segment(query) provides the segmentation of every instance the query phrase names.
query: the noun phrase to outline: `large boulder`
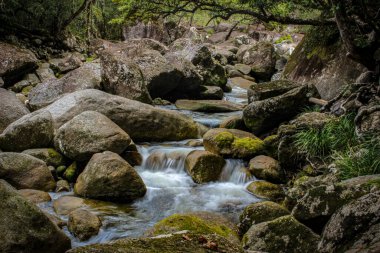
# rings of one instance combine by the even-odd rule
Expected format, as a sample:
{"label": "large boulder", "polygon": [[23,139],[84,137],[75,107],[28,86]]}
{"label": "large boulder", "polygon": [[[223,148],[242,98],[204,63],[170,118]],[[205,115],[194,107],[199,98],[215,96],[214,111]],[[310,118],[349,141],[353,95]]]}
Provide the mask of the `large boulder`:
{"label": "large boulder", "polygon": [[284,199],[285,195],[283,188],[279,185],[275,184],[265,181],[254,181],[247,186],[247,191],[251,193],[260,198],[267,199],[276,202],[280,202]]}
{"label": "large boulder", "polygon": [[250,228],[252,226],[265,222],[270,221],[283,216],[289,215],[291,213],[287,209],[280,205],[274,202],[268,201],[263,201],[248,205],[240,216],[239,231],[240,235],[244,235]]}
{"label": "large boulder", "polygon": [[117,48],[110,48],[102,52],[101,57],[102,77],[104,90],[110,93],[142,102],[151,104],[152,100],[146,85],[146,82],[143,74],[140,68],[124,50],[120,50]]}
{"label": "large boulder", "polygon": [[256,134],[259,134],[272,129],[282,122],[288,120],[297,115],[302,108],[308,105],[308,101],[309,97],[316,93],[314,86],[309,86],[305,85],[294,89],[282,95],[260,101],[253,102],[246,107],[243,112],[243,118],[247,127]]}
{"label": "large boulder", "polygon": [[23,75],[36,68],[37,68],[37,63],[38,61],[35,55],[30,51],[26,49],[22,49],[16,46],[1,42],[0,45],[0,60],[1,58],[0,67],[0,78],[2,78],[6,86],[13,83],[17,81],[23,77]]}
{"label": "large boulder", "polygon": [[275,73],[275,52],[274,48],[272,44],[267,42],[260,42],[255,44],[241,47],[240,48],[237,54],[238,62],[251,66],[252,74],[256,79],[261,80],[270,80],[271,76]]}
{"label": "large boulder", "polygon": [[100,113],[93,111],[85,111],[66,123],[58,129],[54,140],[56,148],[64,155],[76,161],[82,161],[89,160],[93,154],[105,151],[111,151],[120,154],[128,147],[131,141],[129,135],[107,117]]}
{"label": "large boulder", "polygon": [[83,197],[108,201],[123,202],[129,202],[144,196],[146,192],[146,187],[143,181],[136,171],[124,160],[118,155],[107,150],[106,152],[95,154],[91,159],[84,170],[79,176],[75,185],[75,193]]}
{"label": "large boulder", "polygon": [[191,119],[177,112],[162,109],[121,97],[112,95],[98,90],[91,89],[75,92],[67,95],[42,110],[49,111],[52,115],[55,123],[55,127],[58,128],[77,115],[85,111],[96,111],[106,116],[127,132],[134,141],[159,141],[180,140],[194,138],[198,138],[200,134],[200,128],[198,124]]}
{"label": "large boulder", "polygon": [[271,221],[265,222],[252,226],[244,236],[242,242],[244,249],[248,250],[268,252],[289,253],[287,252],[302,253],[311,253],[318,252],[317,249],[320,237],[307,227],[298,222],[294,217],[289,215],[287,216],[280,217]]}
{"label": "large boulder", "polygon": [[224,94],[223,90],[219,87],[215,86],[202,86],[201,89],[200,98],[202,99],[215,100],[219,100],[223,99]]}
{"label": "large boulder", "polygon": [[3,180],[0,180],[0,242],[0,252],[34,253],[49,253],[51,252],[62,253],[71,248],[71,244],[70,240],[56,225],[52,223],[46,215],[35,205],[22,197],[16,190]]}
{"label": "large boulder", "polygon": [[5,180],[13,186],[18,189],[33,189],[45,191],[50,191],[54,190],[56,185],[53,177],[50,171],[45,162],[26,154],[4,152],[0,154],[0,178]]}
{"label": "large boulder", "polygon": [[29,114],[28,114],[9,125],[3,132],[0,136],[0,148],[5,151],[22,151],[27,149],[38,148],[42,148],[49,147],[53,139],[54,133],[54,129],[52,115],[47,111],[39,111]]}
{"label": "large boulder", "polygon": [[215,181],[219,178],[223,168],[225,164],[225,160],[220,156],[210,152],[198,150],[194,150],[188,154],[185,160],[185,168],[192,178],[196,183],[205,183]]}
{"label": "large boulder", "polygon": [[281,95],[291,90],[300,86],[301,85],[294,82],[285,80],[276,80],[278,81],[274,81],[256,84],[251,85],[248,90],[248,102],[250,103],[270,98]]}
{"label": "large boulder", "polygon": [[49,60],[50,67],[56,72],[59,73],[63,74],[76,69],[83,65],[82,61],[85,57],[79,53],[67,53],[61,58],[54,58]]}
{"label": "large boulder", "polygon": [[216,128],[208,131],[206,133],[203,137],[203,141],[205,149],[213,153],[221,155],[225,157],[242,158],[248,159],[263,152],[264,146],[263,141],[258,138],[250,133],[235,129]]}
{"label": "large boulder", "polygon": [[31,202],[35,204],[44,203],[42,202],[47,202],[51,201],[51,197],[50,197],[49,193],[43,191],[31,189],[20,189],[22,190],[18,190],[18,193],[24,197],[26,199]]}
{"label": "large boulder", "polygon": [[183,110],[187,110],[203,112],[230,112],[239,111],[243,109],[243,106],[229,101],[223,100],[177,100],[175,104],[177,108]]}
{"label": "large boulder", "polygon": [[258,178],[261,179],[269,181],[269,182],[280,183],[284,181],[284,173],[279,164],[278,161],[270,157],[262,155],[258,156],[257,156],[250,160],[249,165],[249,169],[252,174],[253,175]]}
{"label": "large boulder", "polygon": [[319,245],[319,251],[324,253],[331,252],[376,252],[380,244],[379,236],[380,212],[380,191],[375,191],[377,192],[370,193],[344,206],[333,215],[325,227],[322,234],[322,239]]}
{"label": "large boulder", "polygon": [[25,115],[29,113],[29,111],[23,103],[17,98],[15,93],[4,89],[0,87],[0,109],[1,107],[0,114],[0,133],[10,124]]}
{"label": "large boulder", "polygon": [[67,93],[71,93],[79,90],[92,89],[101,89],[101,74],[100,67],[99,63],[85,63],[83,66],[65,75],[59,79],[50,79],[38,85],[32,89],[28,96],[29,100],[29,106],[34,110],[42,108],[52,103]]}
{"label": "large boulder", "polygon": [[82,241],[88,240],[89,239],[93,236],[97,235],[102,224],[101,221],[98,216],[86,210],[82,209],[76,209],[69,214],[68,224],[68,228],[71,233]]}

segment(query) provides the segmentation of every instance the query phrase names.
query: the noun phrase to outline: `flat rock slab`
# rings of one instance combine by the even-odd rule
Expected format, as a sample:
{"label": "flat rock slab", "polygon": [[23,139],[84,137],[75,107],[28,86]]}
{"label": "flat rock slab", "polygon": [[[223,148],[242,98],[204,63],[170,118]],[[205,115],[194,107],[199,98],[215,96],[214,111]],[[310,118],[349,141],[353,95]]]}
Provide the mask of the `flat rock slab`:
{"label": "flat rock slab", "polygon": [[239,111],[243,109],[245,107],[242,105],[223,100],[177,100],[175,104],[178,109],[194,111],[205,112],[228,112]]}
{"label": "flat rock slab", "polygon": [[256,84],[255,82],[248,80],[242,77],[234,77],[229,79],[229,83],[230,83],[232,87],[238,87],[249,90],[248,89],[253,85]]}

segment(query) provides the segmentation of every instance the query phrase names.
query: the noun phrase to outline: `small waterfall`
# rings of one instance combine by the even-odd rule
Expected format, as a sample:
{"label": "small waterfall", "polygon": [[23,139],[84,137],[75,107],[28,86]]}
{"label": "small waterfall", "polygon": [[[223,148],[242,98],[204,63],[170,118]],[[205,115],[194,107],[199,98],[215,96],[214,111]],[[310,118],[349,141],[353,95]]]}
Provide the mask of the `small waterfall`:
{"label": "small waterfall", "polygon": [[244,161],[242,160],[227,159],[226,161],[226,165],[224,167],[220,177],[220,181],[225,182],[231,182],[237,184],[244,184],[252,180],[253,178],[252,176],[246,167]]}

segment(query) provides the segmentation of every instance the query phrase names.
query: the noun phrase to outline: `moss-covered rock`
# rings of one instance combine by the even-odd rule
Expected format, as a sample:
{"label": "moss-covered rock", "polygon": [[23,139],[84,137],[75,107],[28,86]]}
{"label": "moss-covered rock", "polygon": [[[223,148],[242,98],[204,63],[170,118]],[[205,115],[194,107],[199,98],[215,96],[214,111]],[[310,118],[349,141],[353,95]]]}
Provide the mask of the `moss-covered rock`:
{"label": "moss-covered rock", "polygon": [[268,201],[264,201],[262,202],[254,203],[249,205],[245,208],[243,212],[240,216],[240,222],[238,226],[240,235],[244,235],[248,231],[251,226],[256,225],[260,223],[270,221],[277,218],[283,216],[291,214],[287,209],[280,205],[274,202]]}
{"label": "moss-covered rock", "polygon": [[250,133],[235,129],[230,129],[218,128],[209,130],[203,137],[205,149],[208,151],[227,157],[239,158],[248,159],[254,156],[264,152],[264,145],[263,141],[258,138]]}
{"label": "moss-covered rock", "polygon": [[86,210],[82,209],[76,209],[69,214],[68,224],[68,228],[71,233],[82,241],[86,241],[87,240],[93,236],[97,235],[102,224],[101,221],[98,216]]}
{"label": "moss-covered rock", "polygon": [[149,236],[154,236],[176,232],[185,230],[190,232],[197,233],[205,235],[212,234],[216,234],[225,238],[233,242],[239,242],[238,235],[238,228],[231,222],[222,216],[221,215],[207,212],[193,212],[195,213],[175,214],[170,216],[166,218],[155,224],[153,228],[149,230],[146,234]]}
{"label": "moss-covered rock", "polygon": [[262,198],[270,200],[276,202],[280,202],[284,199],[285,195],[283,188],[279,185],[270,183],[265,181],[254,181],[247,186],[247,190],[251,193],[260,198]]}
{"label": "moss-covered rock", "polygon": [[244,236],[242,242],[244,249],[257,251],[285,253],[291,252],[298,253],[311,253],[318,252],[317,249],[320,237],[305,226],[300,223],[291,215],[280,217],[271,221],[265,222],[252,226]]}
{"label": "moss-covered rock", "polygon": [[185,168],[189,174],[192,178],[194,182],[199,183],[205,183],[215,181],[219,178],[223,168],[225,164],[225,160],[220,156],[210,152],[198,150],[194,150],[188,154],[185,160]]}
{"label": "moss-covered rock", "polygon": [[203,112],[230,112],[239,111],[243,109],[242,105],[231,102],[224,100],[177,100],[175,104],[177,108],[181,109],[182,110],[187,110]]}
{"label": "moss-covered rock", "polygon": [[256,177],[270,182],[276,183],[280,183],[284,182],[285,177],[283,172],[279,165],[278,161],[268,156],[260,155],[261,156],[257,156],[250,160],[249,165],[249,169],[252,174]]}
{"label": "moss-covered rock", "polygon": [[265,82],[266,83],[253,84],[249,87],[247,91],[248,97],[248,103],[250,103],[270,98],[281,95],[291,90],[300,86],[300,84],[292,81],[286,80],[275,80],[277,81]]}
{"label": "moss-covered rock", "polygon": [[278,135],[277,135],[270,135],[263,140],[265,148],[266,154],[269,156],[277,158],[278,156],[279,137]]}
{"label": "moss-covered rock", "polygon": [[49,166],[51,166],[58,167],[65,164],[65,158],[59,153],[55,150],[51,148],[45,148],[41,149],[29,149],[22,152],[23,153],[33,156],[43,161]]}
{"label": "moss-covered rock", "polygon": [[75,182],[76,178],[77,178],[78,174],[77,162],[74,162],[64,171],[63,176],[67,181],[72,183]]}

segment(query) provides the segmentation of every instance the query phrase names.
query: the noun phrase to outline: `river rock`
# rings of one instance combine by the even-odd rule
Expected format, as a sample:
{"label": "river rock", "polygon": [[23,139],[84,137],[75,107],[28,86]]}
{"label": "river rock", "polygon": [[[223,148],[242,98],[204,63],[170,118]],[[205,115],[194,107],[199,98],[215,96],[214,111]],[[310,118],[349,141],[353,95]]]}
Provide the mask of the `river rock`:
{"label": "river rock", "polygon": [[274,202],[268,201],[261,202],[255,203],[249,205],[245,208],[243,212],[240,216],[239,231],[240,235],[244,235],[248,231],[250,227],[264,222],[270,221],[283,216],[289,215],[291,213],[287,209],[280,205]]}
{"label": "river rock", "polygon": [[49,193],[43,191],[31,189],[20,189],[22,190],[18,190],[18,193],[31,202],[35,204],[44,203],[42,202],[47,202],[51,201],[51,197],[50,197]]}
{"label": "river rock", "polygon": [[122,130],[119,126],[102,114],[94,111],[86,111],[76,116],[58,129],[55,138],[55,147],[63,154],[73,160],[80,161],[84,161],[90,159],[93,154],[105,151],[111,151],[120,154],[127,148],[131,141],[129,135]]}
{"label": "river rock", "polygon": [[282,95],[267,99],[259,101],[253,102],[246,107],[243,112],[243,118],[247,127],[255,133],[258,134],[269,130],[275,127],[282,122],[290,119],[298,114],[301,108],[305,107],[308,103],[308,98],[317,91],[314,89],[316,88],[305,85],[294,89]]}
{"label": "river rock", "polygon": [[36,73],[41,82],[45,82],[51,79],[57,79],[54,74],[54,72],[51,68],[50,70],[50,64],[48,63],[42,63],[38,68],[37,70],[36,68]]}
{"label": "river rock", "polygon": [[200,98],[206,100],[219,100],[223,99],[224,94],[223,90],[219,87],[215,86],[202,86],[202,90],[200,93]]}
{"label": "river rock", "polygon": [[275,53],[274,48],[272,44],[267,42],[259,42],[252,45],[245,46],[241,46],[237,54],[238,62],[251,66],[252,75],[256,78],[260,80],[270,80],[271,76],[275,73]]}
{"label": "river rock", "polygon": [[182,233],[177,233],[146,238],[145,237],[132,239],[132,238],[121,239],[105,244],[94,244],[82,247],[79,247],[66,252],[67,253],[93,253],[97,252],[108,253],[112,253],[116,252],[121,253],[154,253],[158,252],[163,253],[180,253],[187,252],[208,253],[217,250],[221,252],[242,253],[244,252],[239,244],[230,241],[221,236],[214,234],[206,235],[188,232],[180,232]]}
{"label": "river rock", "polygon": [[51,148],[43,148],[39,149],[29,149],[22,152],[22,153],[30,155],[39,159],[43,161],[49,166],[58,167],[65,164],[65,158],[59,153],[55,150]]}
{"label": "river rock", "polygon": [[274,81],[251,85],[248,90],[248,102],[250,103],[278,96],[283,94],[291,90],[300,86],[300,84],[291,81],[285,80],[276,80],[278,81]]}
{"label": "river rock", "polygon": [[15,93],[4,89],[0,87],[0,109],[1,107],[0,114],[0,133],[10,124],[25,115],[29,113],[29,111],[23,103],[17,98]]}
{"label": "river rock", "polygon": [[129,164],[118,155],[107,150],[106,152],[95,154],[91,159],[84,170],[79,176],[75,185],[75,193],[84,197],[108,201],[123,202],[129,202],[144,196],[146,192],[146,187],[140,176],[138,174]]}
{"label": "river rock", "polygon": [[86,205],[84,199],[78,197],[70,196],[63,196],[53,201],[53,207],[55,212],[59,215],[67,215],[73,211],[82,207],[85,207]]}
{"label": "river rock", "polygon": [[244,122],[242,118],[242,115],[234,115],[236,116],[231,116],[225,119],[220,123],[219,128],[236,129],[240,130],[245,131],[247,130],[245,126]]}
{"label": "river rock", "polygon": [[29,100],[29,106],[34,110],[36,110],[45,107],[58,99],[65,94],[74,92],[79,90],[92,89],[101,89],[101,72],[99,63],[85,63],[83,66],[65,75],[59,79],[49,79],[33,88],[28,96]]}
{"label": "river rock", "polygon": [[134,141],[159,141],[180,140],[192,138],[198,138],[201,133],[201,127],[191,119],[177,112],[162,109],[121,97],[108,94],[97,90],[91,89],[72,93],[65,96],[43,110],[49,111],[52,115],[55,123],[55,127],[57,128],[81,113],[85,111],[96,111],[106,116],[127,132]]}
{"label": "river rock", "polygon": [[233,87],[238,87],[244,89],[250,89],[248,88],[255,84],[256,83],[243,77],[233,77],[229,79],[229,84]]}
{"label": "river rock", "polygon": [[105,50],[101,53],[101,57],[102,77],[104,90],[112,94],[118,95],[127,98],[150,104],[152,103],[152,99],[147,88],[146,83],[144,76],[139,66],[133,61],[131,59],[127,52],[113,48]]}
{"label": "river rock", "polygon": [[237,70],[244,75],[249,75],[251,71],[251,67],[249,65],[243,64],[237,64],[233,67]]}
{"label": "river rock", "polygon": [[276,202],[280,202],[284,199],[285,195],[283,188],[279,185],[270,183],[265,181],[254,181],[247,186],[247,190],[254,195],[260,198],[267,199]]}
{"label": "river rock", "polygon": [[56,72],[59,73],[63,74],[78,68],[83,65],[82,60],[84,58],[81,54],[77,53],[68,53],[62,58],[54,58],[49,60],[50,67]]}
{"label": "river rock", "polygon": [[175,104],[177,108],[183,110],[187,110],[203,112],[228,112],[239,111],[243,109],[242,105],[231,102],[224,100],[177,100]]}
{"label": "river rock", "polygon": [[270,157],[262,155],[258,156],[257,156],[250,160],[249,165],[249,169],[252,174],[256,177],[267,181],[275,183],[279,183],[284,182],[284,173],[281,169],[279,164],[278,161]]}
{"label": "river rock", "polygon": [[37,63],[38,61],[35,55],[30,51],[26,49],[22,49],[16,46],[9,44],[1,42],[0,45],[0,59],[2,59],[0,63],[0,77],[3,79],[6,86],[21,79],[24,75],[37,67]]}
{"label": "river rock", "polygon": [[178,214],[174,214],[162,220],[157,223],[149,230],[146,233],[147,236],[155,236],[187,230],[187,231],[201,234],[205,235],[210,234],[216,234],[226,238],[233,242],[239,242],[238,235],[238,228],[230,221],[221,215],[208,212],[189,212],[191,213]]}
{"label": "river rock", "polygon": [[185,168],[192,178],[194,182],[199,183],[205,183],[215,181],[220,178],[219,177],[225,164],[225,160],[220,156],[210,152],[198,150],[193,150],[195,151],[190,152],[186,158],[185,163]]}
{"label": "river rock", "polygon": [[68,224],[68,228],[71,233],[82,241],[85,241],[89,239],[93,236],[97,235],[102,224],[101,221],[98,216],[86,210],[82,209],[76,209],[69,214]]}
{"label": "river rock", "polygon": [[70,190],[70,185],[68,181],[64,180],[63,181],[62,179],[57,181],[56,186],[55,192],[59,193],[60,192],[69,192]]}
{"label": "river rock", "polygon": [[46,191],[52,191],[55,187],[55,182],[53,177],[46,163],[36,158],[26,154],[3,152],[5,153],[0,153],[0,178],[5,180],[13,186],[18,189],[32,189]]}
{"label": "river rock", "polygon": [[294,217],[289,215],[287,216],[280,217],[271,221],[265,222],[252,226],[244,236],[242,242],[244,249],[249,250],[284,253],[290,252],[299,253],[309,253],[318,252],[317,248],[320,237],[307,227],[298,222]]}
{"label": "river rock", "polygon": [[216,128],[208,131],[206,133],[203,137],[204,146],[206,150],[216,154],[222,155],[223,157],[244,158],[250,158],[263,152],[264,146],[263,141],[258,138],[250,133],[235,129]]}
{"label": "river rock", "polygon": [[379,237],[380,211],[380,190],[363,196],[339,209],[331,218],[323,230],[321,242],[319,244],[319,251],[324,253],[331,252],[376,252],[380,243]]}

